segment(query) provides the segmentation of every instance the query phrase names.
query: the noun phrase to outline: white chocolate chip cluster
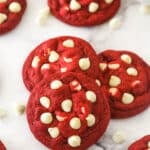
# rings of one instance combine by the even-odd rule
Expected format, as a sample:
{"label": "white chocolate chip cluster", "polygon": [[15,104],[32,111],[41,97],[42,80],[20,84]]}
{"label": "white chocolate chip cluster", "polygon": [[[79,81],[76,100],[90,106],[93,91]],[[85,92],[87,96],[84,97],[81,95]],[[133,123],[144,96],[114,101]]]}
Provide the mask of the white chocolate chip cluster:
{"label": "white chocolate chip cluster", "polygon": [[[29,90],[33,89],[37,82],[41,81],[44,78],[50,74],[60,73],[65,75],[69,72],[74,72],[86,74],[88,76],[94,78],[97,85],[101,87],[101,78],[98,77],[99,72],[98,63],[98,59],[96,54],[93,49],[88,42],[85,41],[81,39],[75,37],[63,36],[64,37],[59,37],[51,39],[43,43],[36,48],[30,53],[25,62],[23,70],[23,74],[25,74],[30,78],[26,79],[30,82],[28,82],[24,80],[25,84]],[[76,85],[79,83],[73,82],[72,88],[77,91],[81,90],[81,89],[80,85]],[[34,79],[36,78],[37,80]]]}
{"label": "white chocolate chip cluster", "polygon": [[[47,133],[49,134],[50,138],[54,139],[57,138],[62,135],[61,129],[57,125],[53,126],[50,126],[54,123],[53,122],[55,119],[60,123],[64,121],[69,117],[67,116],[61,116],[61,114],[56,114],[53,112],[49,111],[52,105],[53,105],[53,100],[52,102],[53,97],[44,95],[39,98],[39,105],[45,109],[45,112],[41,113],[40,118],[40,122],[44,125],[48,125]],[[73,99],[72,99],[68,97],[68,98],[61,101],[60,106],[62,112],[68,114],[68,115],[72,113],[74,105],[74,103]],[[74,130],[80,130],[81,126],[82,128],[82,123],[83,119],[79,118],[81,117],[77,115],[76,116],[72,116],[69,120],[68,124],[71,129]],[[67,141],[69,146],[74,148],[80,146],[82,142],[82,137],[79,135],[75,135],[77,134],[70,136],[68,136]],[[84,92],[84,96],[87,102],[93,104],[95,104],[97,100],[97,96],[95,92],[91,90],[88,90]],[[55,91],[61,89],[64,85],[64,84],[61,80],[55,79],[50,82],[49,87],[51,91]],[[82,86],[80,82],[79,81],[75,79],[76,80],[72,80],[68,85],[72,91],[74,91],[77,93],[81,91],[82,90]],[[88,113],[90,114],[87,114],[84,120],[87,122],[87,127],[90,128],[94,126],[96,122],[96,118],[94,114],[92,113]],[[86,107],[85,109],[83,105],[81,108],[81,112],[84,113],[86,113]]]}
{"label": "white chocolate chip cluster", "polygon": [[[80,11],[82,8],[83,7],[81,3],[77,0],[70,0],[69,7],[70,10],[73,11]],[[94,13],[98,12],[99,8],[100,8],[100,4],[97,2],[90,2],[87,7],[87,11],[90,13]],[[105,3],[109,5],[110,4],[115,0],[105,0]]]}
{"label": "white chocolate chip cluster", "polygon": [[[22,8],[20,3],[18,2],[11,2],[8,7],[8,11],[11,13],[17,13],[21,12]],[[8,18],[8,15],[4,13],[1,13],[0,11],[0,25],[6,22]],[[8,0],[0,0],[0,4],[1,3],[5,4],[7,1]]]}
{"label": "white chocolate chip cluster", "polygon": [[[76,67],[83,72],[88,71],[90,69],[91,65],[91,61],[89,57],[83,57],[82,59],[82,57],[78,59],[78,62],[79,63],[74,63],[74,61],[77,61],[77,60],[72,57],[65,57],[61,55],[63,54],[58,53],[58,51],[57,50],[53,50],[47,49],[47,62],[43,63],[42,58],[39,57],[41,56],[36,55],[32,58],[31,67],[36,70],[36,69],[40,68],[41,72],[48,70],[54,69],[53,68],[52,66],[58,64],[56,65],[61,66],[61,63],[62,59],[65,65],[61,67],[59,71],[62,73],[64,73],[68,71],[68,70],[67,66],[70,65],[74,64],[78,65]],[[75,42],[71,39],[67,39],[62,42],[62,46],[65,48],[75,48]]]}
{"label": "white chocolate chip cluster", "polygon": [[[132,78],[131,88],[133,88],[142,82],[139,80],[138,79],[139,72],[138,71],[136,68],[136,66],[134,65],[132,57],[128,54],[124,53],[119,56],[121,57],[117,59],[122,63],[120,63],[116,61],[107,63],[108,62],[103,62],[99,63],[99,67],[101,72],[104,73],[107,71],[112,73],[111,74],[108,81],[109,89],[109,93],[110,93],[112,97],[116,97],[117,94],[121,94],[119,92],[121,86],[122,88],[123,84],[125,84],[124,78],[122,78],[122,75],[119,74],[124,74],[126,77],[127,78]],[[134,94],[129,92],[128,93],[128,89],[127,92],[122,93],[121,100],[122,103],[126,105],[132,104],[134,102],[135,98]],[[124,68],[126,66],[124,73],[123,71],[118,74],[120,68]]]}

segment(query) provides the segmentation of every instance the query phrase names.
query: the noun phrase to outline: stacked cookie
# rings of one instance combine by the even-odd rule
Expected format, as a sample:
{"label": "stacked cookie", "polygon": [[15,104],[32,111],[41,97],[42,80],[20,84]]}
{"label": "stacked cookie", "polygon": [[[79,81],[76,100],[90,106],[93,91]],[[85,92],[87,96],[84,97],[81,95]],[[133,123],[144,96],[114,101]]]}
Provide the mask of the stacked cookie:
{"label": "stacked cookie", "polygon": [[106,129],[110,119],[110,113],[112,118],[124,118],[135,115],[148,107],[150,103],[150,67],[137,55],[127,51],[121,51],[107,50],[97,55],[92,47],[88,42],[76,37],[65,36],[51,39],[41,44],[30,53],[25,62],[23,69],[23,80],[28,90],[31,91],[27,107],[27,117],[31,131],[38,140],[49,148],[57,150],[85,150],[91,145],[97,142],[98,139],[102,136]]}
{"label": "stacked cookie", "polygon": [[30,54],[26,60],[23,69],[23,79],[26,86],[31,92],[27,108],[27,116],[30,128],[35,137],[41,142],[49,148],[57,150],[73,150],[71,149],[81,150],[85,149],[96,142],[102,135],[105,131],[109,121],[110,117],[110,113],[107,98],[103,91],[101,87],[101,81],[98,79],[100,75],[100,71],[98,67],[99,63],[98,57],[92,47],[85,41],[81,39],[73,37],[65,36],[67,37],[60,37],[48,40],[40,45],[34,50]]}

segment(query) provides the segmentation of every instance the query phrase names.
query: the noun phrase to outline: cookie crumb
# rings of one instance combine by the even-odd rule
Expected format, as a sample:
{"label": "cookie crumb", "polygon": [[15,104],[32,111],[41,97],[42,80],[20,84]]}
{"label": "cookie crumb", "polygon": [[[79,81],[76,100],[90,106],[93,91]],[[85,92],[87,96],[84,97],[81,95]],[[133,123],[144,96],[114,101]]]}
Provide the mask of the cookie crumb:
{"label": "cookie crumb", "polygon": [[0,107],[0,119],[4,118],[6,115],[7,114],[5,109],[4,109]]}
{"label": "cookie crumb", "polygon": [[25,110],[25,105],[21,104],[16,104],[16,108],[15,106],[16,112],[19,116],[20,115],[24,114]]}
{"label": "cookie crumb", "polygon": [[141,5],[140,8],[140,12],[145,15],[150,15],[150,5]]}

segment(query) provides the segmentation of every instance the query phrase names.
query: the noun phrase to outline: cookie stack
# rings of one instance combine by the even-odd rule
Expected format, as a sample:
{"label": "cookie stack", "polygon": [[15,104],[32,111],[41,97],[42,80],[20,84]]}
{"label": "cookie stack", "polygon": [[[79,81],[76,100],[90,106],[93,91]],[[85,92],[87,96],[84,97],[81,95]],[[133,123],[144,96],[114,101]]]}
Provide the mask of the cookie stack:
{"label": "cookie stack", "polygon": [[85,150],[91,145],[97,142],[97,141],[104,133],[108,125],[111,116],[113,118],[125,118],[136,114],[142,111],[150,105],[150,67],[137,55],[127,51],[121,51],[107,50],[97,55],[91,45],[87,42],[77,37],[65,36],[51,39],[41,44],[30,53],[25,62],[23,68],[23,79],[26,87],[31,92],[27,107],[27,118],[31,131],[38,140],[49,148],[56,150]]}
{"label": "cookie stack", "polygon": [[23,69],[23,79],[26,86],[31,92],[27,108],[27,116],[30,128],[35,137],[41,142],[49,148],[57,150],[73,150],[71,149],[83,150],[95,143],[102,136],[105,131],[109,121],[110,117],[110,112],[108,103],[107,98],[103,91],[101,87],[101,82],[99,78],[100,74],[99,63],[98,57],[92,47],[85,41],[79,38],[66,36],[67,37],[60,37],[48,40],[40,45],[34,50],[30,54],[26,60]]}

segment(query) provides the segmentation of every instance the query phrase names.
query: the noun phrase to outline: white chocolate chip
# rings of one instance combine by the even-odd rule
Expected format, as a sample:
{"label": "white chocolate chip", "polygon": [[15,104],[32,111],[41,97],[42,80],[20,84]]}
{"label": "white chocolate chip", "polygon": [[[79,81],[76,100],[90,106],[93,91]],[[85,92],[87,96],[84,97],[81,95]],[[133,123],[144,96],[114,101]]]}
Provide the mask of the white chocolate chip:
{"label": "white chocolate chip", "polygon": [[132,63],[132,59],[129,55],[125,54],[121,55],[121,60],[124,62],[128,64],[131,64]]}
{"label": "white chocolate chip", "polygon": [[56,119],[59,121],[64,121],[65,119],[65,117],[62,117],[58,115],[56,115]]}
{"label": "white chocolate chip", "polygon": [[76,80],[73,80],[71,83],[72,86],[76,87],[77,86],[81,84]]}
{"label": "white chocolate chip", "polygon": [[84,71],[89,69],[91,64],[90,63],[90,59],[88,58],[81,58],[79,61],[79,65],[82,71],[83,69]]}
{"label": "white chocolate chip", "polygon": [[80,91],[82,89],[81,85],[79,85],[75,87],[76,92],[77,91]]}
{"label": "white chocolate chip", "polygon": [[7,19],[7,15],[3,13],[0,13],[0,24],[4,23]]}
{"label": "white chocolate chip", "polygon": [[39,14],[36,19],[36,22],[40,25],[44,25],[46,22],[50,14],[50,8],[48,6],[40,10]]}
{"label": "white chocolate chip", "polygon": [[40,98],[40,103],[43,107],[48,108],[50,107],[50,99],[48,97],[44,96]]}
{"label": "white chocolate chip", "polygon": [[106,0],[104,1],[108,4],[111,4],[114,0]]}
{"label": "white chocolate chip", "polygon": [[61,104],[61,107],[63,111],[68,112],[70,112],[72,108],[72,101],[68,99],[64,100]]}
{"label": "white chocolate chip", "polygon": [[50,124],[53,120],[52,114],[48,112],[41,114],[40,119],[42,123],[46,124]]}
{"label": "white chocolate chip", "polygon": [[61,73],[67,72],[67,68],[65,66],[63,69],[62,67],[60,71],[63,72]]}
{"label": "white chocolate chip", "polygon": [[68,144],[72,147],[79,147],[81,144],[81,138],[77,135],[72,135],[74,136],[70,136],[68,139]]}
{"label": "white chocolate chip", "polygon": [[120,144],[124,142],[126,138],[125,133],[121,131],[118,131],[114,133],[112,137],[112,139],[115,143]]}
{"label": "white chocolate chip", "polygon": [[150,141],[148,141],[147,146],[149,149],[150,147]]}
{"label": "white chocolate chip", "polygon": [[70,63],[74,60],[72,58],[68,58],[64,57],[64,62],[69,63]]}
{"label": "white chocolate chip", "polygon": [[58,127],[54,127],[52,128],[48,128],[48,132],[52,138],[57,138],[59,136],[60,132]]}
{"label": "white chocolate chip", "polygon": [[121,26],[121,18],[119,17],[114,17],[116,18],[112,18],[109,22],[109,28],[115,30],[120,28]]}
{"label": "white chocolate chip", "polygon": [[32,66],[33,68],[37,68],[40,61],[40,60],[39,56],[35,56],[32,61],[31,67]]}
{"label": "white chocolate chip", "polygon": [[91,127],[95,124],[96,120],[95,116],[93,114],[89,114],[86,118],[88,127]]}
{"label": "white chocolate chip", "polygon": [[105,63],[100,63],[99,66],[100,70],[102,71],[106,70],[107,66],[107,64]]}
{"label": "white chocolate chip", "polygon": [[141,81],[139,80],[135,80],[137,81],[132,82],[132,87],[136,86],[136,85],[140,84]]}
{"label": "white chocolate chip", "polygon": [[132,94],[128,93],[124,93],[122,97],[122,100],[123,104],[129,104],[133,103],[134,99],[134,96]]}
{"label": "white chocolate chip", "polygon": [[150,15],[150,5],[142,5],[140,8],[140,12],[145,15]]}
{"label": "white chocolate chip", "polygon": [[81,122],[79,118],[75,117],[71,119],[69,125],[70,123],[71,128],[74,129],[79,129],[81,126]]}
{"label": "white chocolate chip", "polygon": [[79,84],[79,82],[75,80],[70,83],[74,86],[75,86]]}
{"label": "white chocolate chip", "polygon": [[66,39],[63,43],[63,46],[66,47],[73,48],[75,45],[73,40],[69,39],[67,41]]}
{"label": "white chocolate chip", "polygon": [[110,88],[109,91],[113,97],[114,96],[117,94],[118,90],[117,88]]}
{"label": "white chocolate chip", "polygon": [[137,76],[138,75],[138,71],[133,67],[131,67],[127,69],[127,74],[131,76]]}
{"label": "white chocolate chip", "polygon": [[10,3],[9,7],[9,11],[13,13],[17,13],[21,11],[22,7],[21,9],[21,4],[17,2],[13,2],[11,3]]}
{"label": "white chocolate chip", "polygon": [[76,80],[73,80],[70,84],[71,89],[74,91],[80,91],[82,88],[81,84]]}
{"label": "white chocolate chip", "polygon": [[84,115],[85,112],[86,114],[85,107],[81,107],[81,111]]}
{"label": "white chocolate chip", "polygon": [[71,6],[69,6],[71,10],[75,11],[81,9],[81,4],[76,0],[71,0],[70,5]]}
{"label": "white chocolate chip", "polygon": [[59,80],[55,80],[53,81],[52,81],[50,85],[51,89],[58,89],[62,87],[63,85],[63,83]]}
{"label": "white chocolate chip", "polygon": [[95,13],[99,8],[99,4],[95,2],[91,2],[89,5],[88,11],[91,13]]}
{"label": "white chocolate chip", "polygon": [[108,64],[108,68],[114,70],[118,69],[120,66],[120,64]]}
{"label": "white chocolate chip", "polygon": [[100,80],[96,79],[95,81],[98,86],[101,86],[101,84]]}
{"label": "white chocolate chip", "polygon": [[87,91],[86,94],[87,101],[88,100],[93,103],[96,102],[96,94],[92,91]]}
{"label": "white chocolate chip", "polygon": [[7,0],[0,0],[0,4],[1,3],[7,2]]}
{"label": "white chocolate chip", "polygon": [[112,75],[110,78],[109,82],[109,86],[113,87],[117,87],[120,83],[121,85],[121,80],[118,76]]}
{"label": "white chocolate chip", "polygon": [[48,16],[50,13],[50,9],[47,5],[46,7],[40,10],[40,14],[45,15],[43,16]]}
{"label": "white chocolate chip", "polygon": [[0,107],[0,119],[5,117],[6,115],[6,110]]}
{"label": "white chocolate chip", "polygon": [[20,115],[24,114],[25,110],[25,105],[21,104],[18,103],[18,105],[17,103],[15,109],[17,114]]}
{"label": "white chocolate chip", "polygon": [[50,51],[49,58],[49,62],[53,63],[57,61],[58,61],[59,57],[59,54],[55,51]]}
{"label": "white chocolate chip", "polygon": [[50,64],[46,63],[41,66],[41,70],[45,70],[50,69]]}

